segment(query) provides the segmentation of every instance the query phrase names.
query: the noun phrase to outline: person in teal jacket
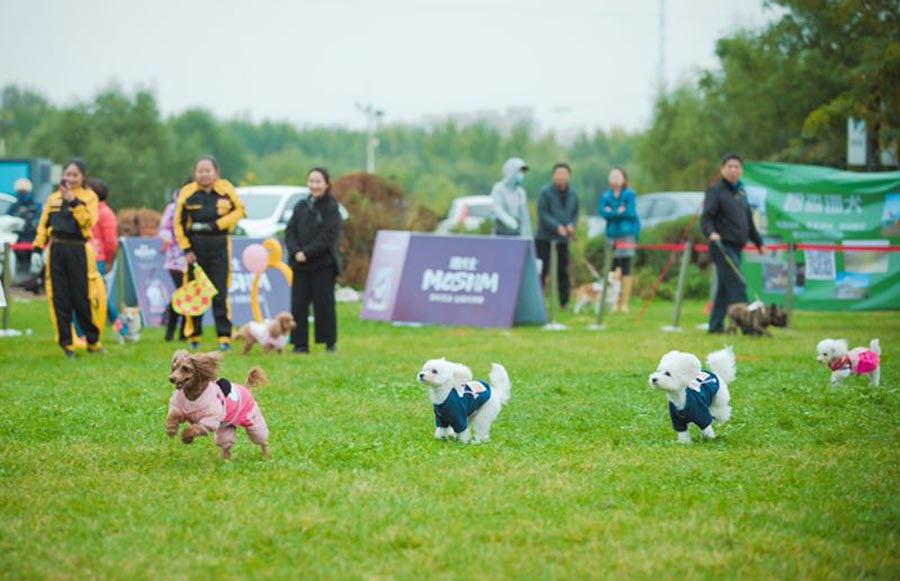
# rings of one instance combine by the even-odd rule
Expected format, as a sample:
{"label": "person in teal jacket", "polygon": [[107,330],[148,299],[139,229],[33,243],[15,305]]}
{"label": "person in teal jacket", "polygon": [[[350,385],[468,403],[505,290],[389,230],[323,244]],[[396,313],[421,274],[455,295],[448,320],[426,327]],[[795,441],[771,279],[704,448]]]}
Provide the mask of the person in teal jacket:
{"label": "person in teal jacket", "polygon": [[[627,175],[624,169],[615,166],[610,172],[608,180],[609,188],[602,196],[599,205],[599,213],[606,221],[606,237],[608,242],[621,242],[634,245],[639,238],[640,224],[636,208],[636,193],[627,187]],[[613,268],[617,273],[621,282],[621,290],[615,312],[628,313],[633,283],[631,271],[631,262],[635,254],[635,248],[616,248],[613,255]]]}

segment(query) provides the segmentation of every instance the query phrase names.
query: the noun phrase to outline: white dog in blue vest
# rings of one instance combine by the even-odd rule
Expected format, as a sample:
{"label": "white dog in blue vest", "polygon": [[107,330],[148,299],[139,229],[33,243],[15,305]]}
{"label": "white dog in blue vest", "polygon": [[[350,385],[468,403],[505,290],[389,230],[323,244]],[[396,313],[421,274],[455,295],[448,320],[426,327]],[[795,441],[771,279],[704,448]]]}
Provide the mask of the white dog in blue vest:
{"label": "white dog in blue vest", "polygon": [[731,413],[728,384],[734,381],[736,374],[735,356],[730,346],[707,355],[709,371],[701,369],[701,362],[695,355],[678,351],[671,351],[661,358],[657,371],[649,376],[649,385],[664,392],[669,400],[668,408],[673,427],[677,433],[679,443],[691,443],[691,438],[688,428],[690,423],[697,425],[705,438],[714,438],[713,421],[721,424],[727,422]]}
{"label": "white dog in blue vest", "polygon": [[435,439],[457,439],[466,445],[472,439],[469,428],[470,422],[474,433],[474,443],[483,443],[489,441],[491,426],[498,416],[502,407],[509,401],[511,393],[510,381],[507,372],[501,364],[493,363],[489,375],[490,383],[479,380],[473,380],[473,374],[467,366],[442,359],[428,360],[418,374],[418,381],[427,384],[434,411],[436,428],[434,434]]}

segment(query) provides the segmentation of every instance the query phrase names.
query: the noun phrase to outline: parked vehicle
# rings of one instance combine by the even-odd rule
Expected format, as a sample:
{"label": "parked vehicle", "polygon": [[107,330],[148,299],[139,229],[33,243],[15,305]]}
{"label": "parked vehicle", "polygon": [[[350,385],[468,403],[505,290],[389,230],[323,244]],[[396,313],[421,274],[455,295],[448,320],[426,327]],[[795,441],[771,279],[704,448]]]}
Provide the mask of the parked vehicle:
{"label": "parked vehicle", "polygon": [[[266,185],[241,187],[235,188],[246,209],[247,216],[238,223],[238,233],[245,236],[257,238],[265,238],[274,236],[284,230],[293,213],[294,208],[298,202],[309,197],[309,188],[302,186]],[[340,212],[343,220],[347,220],[350,216],[344,206],[340,204]]]}
{"label": "parked vehicle", "polygon": [[[668,221],[698,213],[704,198],[704,192],[690,191],[674,192],[651,193],[637,196],[636,205],[642,231]],[[589,238],[605,234],[606,223],[604,219],[598,215],[590,215],[587,220]]]}
{"label": "parked vehicle", "polygon": [[492,220],[492,198],[487,195],[473,195],[454,199],[446,218],[439,223],[435,231],[436,234],[448,234],[456,230],[469,231],[478,231],[485,222]]}

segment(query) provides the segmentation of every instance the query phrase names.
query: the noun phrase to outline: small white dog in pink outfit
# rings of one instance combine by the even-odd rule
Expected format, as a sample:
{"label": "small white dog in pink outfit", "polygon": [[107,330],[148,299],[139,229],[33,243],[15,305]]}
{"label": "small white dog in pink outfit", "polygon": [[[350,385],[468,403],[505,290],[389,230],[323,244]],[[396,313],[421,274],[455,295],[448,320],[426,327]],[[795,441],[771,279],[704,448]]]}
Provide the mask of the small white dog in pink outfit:
{"label": "small white dog in pink outfit", "polygon": [[170,382],[177,387],[170,400],[167,422],[167,435],[172,438],[176,435],[180,424],[186,422],[190,424],[182,433],[182,442],[189,445],[196,437],[215,433],[216,444],[221,448],[224,459],[231,459],[231,448],[235,442],[237,427],[243,427],[251,441],[260,446],[264,456],[270,455],[267,443],[269,433],[265,419],[249,389],[266,383],[266,376],[258,366],[251,369],[244,386],[232,383],[226,379],[218,377],[222,356],[220,352],[192,354],[180,349],[173,355]]}

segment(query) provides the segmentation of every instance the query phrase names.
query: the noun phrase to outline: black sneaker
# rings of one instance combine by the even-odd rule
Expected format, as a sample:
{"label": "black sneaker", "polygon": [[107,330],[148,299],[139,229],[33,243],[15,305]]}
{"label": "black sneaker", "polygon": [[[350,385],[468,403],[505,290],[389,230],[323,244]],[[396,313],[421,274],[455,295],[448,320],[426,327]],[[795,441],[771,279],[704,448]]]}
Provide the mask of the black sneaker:
{"label": "black sneaker", "polygon": [[337,351],[336,344],[329,344],[331,345],[327,345],[326,350],[330,353],[336,353]]}
{"label": "black sneaker", "polygon": [[64,355],[66,359],[75,359],[76,357],[75,352],[72,350],[68,349],[64,349]]}
{"label": "black sneaker", "polygon": [[220,343],[219,346],[219,350],[222,352],[227,352],[232,351],[232,348],[230,343]]}
{"label": "black sneaker", "polygon": [[309,354],[310,352],[308,346],[295,346],[292,351],[293,354]]}
{"label": "black sneaker", "polygon": [[191,351],[195,351],[199,350],[201,345],[200,342],[199,342],[194,341],[190,342],[190,349]]}

